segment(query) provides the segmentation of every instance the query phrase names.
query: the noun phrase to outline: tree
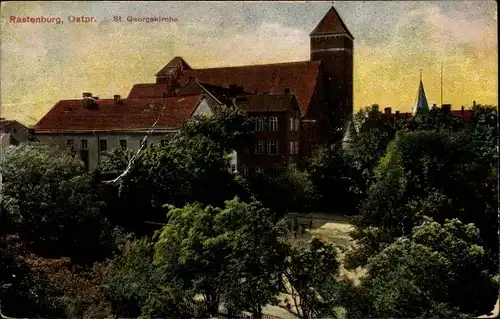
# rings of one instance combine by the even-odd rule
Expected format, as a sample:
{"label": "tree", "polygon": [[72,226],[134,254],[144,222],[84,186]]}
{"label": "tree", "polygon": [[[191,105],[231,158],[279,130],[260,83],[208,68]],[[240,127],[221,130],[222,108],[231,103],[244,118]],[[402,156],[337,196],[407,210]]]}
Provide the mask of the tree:
{"label": "tree", "polygon": [[313,238],[305,249],[293,248],[289,251],[284,268],[284,276],[289,287],[295,307],[300,318],[320,318],[336,316],[334,307],[342,305],[345,297],[346,287],[338,279],[339,269],[340,263],[337,259],[337,251],[335,247],[316,238]]}
{"label": "tree", "polygon": [[409,318],[448,317],[456,317],[457,311],[449,306],[448,286],[446,284],[446,273],[449,261],[438,253],[425,246],[403,238],[395,242],[376,255],[371,257],[368,265],[369,273],[368,277],[364,280],[363,285],[367,291],[367,298],[370,302],[370,312],[367,316],[374,317]]}
{"label": "tree", "polygon": [[483,260],[486,256],[486,252],[482,245],[478,227],[471,223],[465,224],[457,219],[447,220],[442,225],[432,220],[427,218],[422,224],[414,228],[411,238],[414,242],[424,245],[437,252],[449,261],[447,275],[451,304],[457,307],[461,312],[475,316],[489,312],[497,297],[499,286],[493,282],[493,274],[488,272],[484,267]]}
{"label": "tree", "polygon": [[366,194],[366,191],[373,181],[374,175],[374,169],[378,164],[379,160],[384,154],[389,143],[393,138],[398,128],[402,126],[400,121],[394,121],[386,117],[376,109],[372,108],[364,108],[354,115],[354,125],[358,128],[358,132],[354,140],[351,144],[348,151],[344,155],[348,163],[358,171],[353,176],[357,188],[362,194]]}
{"label": "tree", "polygon": [[[359,214],[353,221],[358,229],[353,235],[357,240],[363,233],[362,228],[371,227],[378,227],[388,244],[396,238],[410,233],[413,227],[419,224],[424,216],[431,216],[441,223],[447,218],[459,217],[464,222],[474,222],[480,229],[488,250],[493,251],[492,233],[496,233],[497,225],[491,223],[494,214],[491,208],[497,206],[494,196],[487,197],[481,194],[490,194],[484,188],[492,171],[491,166],[478,164],[471,143],[470,134],[464,131],[457,132],[441,131],[399,132],[375,171],[375,181],[369,189],[367,198],[361,204]],[[366,257],[378,251],[360,253]],[[377,247],[382,249],[383,245],[371,245],[371,249]],[[478,202],[482,197],[486,200]]]}
{"label": "tree", "polygon": [[447,221],[442,225],[427,218],[423,223],[415,228],[409,238],[400,238],[369,259],[368,267],[369,271],[363,286],[367,291],[368,298],[371,302],[372,316],[379,317],[445,317],[456,316],[460,313],[470,317],[490,310],[495,301],[498,288],[494,284],[492,276],[482,269],[481,260],[485,253],[480,244],[478,228],[471,224],[464,224],[456,219]]}
{"label": "tree", "polygon": [[0,172],[3,176],[2,194],[2,223],[8,224],[8,229],[2,229],[3,233],[18,234],[27,245],[28,249],[41,256],[48,257],[56,257],[67,256],[78,262],[92,262],[97,258],[102,258],[114,250],[114,242],[111,227],[107,220],[101,213],[102,204],[92,190],[91,177],[84,172],[83,164],[70,153],[61,151],[38,143],[29,143],[6,149],[0,167]]}
{"label": "tree", "polygon": [[[160,315],[161,310],[165,310],[169,294],[165,293],[175,287],[175,281],[166,274],[161,267],[157,267],[153,264],[154,242],[147,238],[141,238],[127,241],[121,254],[105,262],[94,265],[94,276],[99,283],[107,300],[111,303],[114,315],[125,317],[136,317],[146,314]],[[167,308],[174,314],[181,316],[186,311],[184,307],[193,296],[189,291],[185,291]]]}
{"label": "tree", "polygon": [[[197,201],[217,206],[223,205],[224,201],[237,195],[245,197],[247,192],[241,183],[228,171],[229,165],[228,151],[238,147],[249,138],[247,119],[237,111],[228,109],[216,113],[212,116],[199,117],[187,122],[176,136],[166,145],[155,144],[145,149],[139,153],[128,175],[123,179],[119,193],[108,201],[112,204],[111,211],[121,211],[119,223],[129,230],[140,234],[145,232],[143,225],[145,220],[164,221],[165,217],[161,208],[165,203],[180,206]],[[114,151],[110,159],[108,169],[119,171],[123,169],[127,156],[121,151]]]}
{"label": "tree", "polygon": [[200,116],[190,120],[183,126],[180,132],[180,136],[187,138],[193,138],[201,135],[209,139],[215,143],[220,151],[237,150],[242,150],[244,146],[251,144],[254,140],[254,136],[250,119],[241,111],[234,108],[221,108],[211,115],[205,116]]}
{"label": "tree", "polygon": [[309,212],[315,201],[315,189],[308,172],[299,170],[296,166],[291,165],[281,169],[274,175],[269,175],[259,174],[248,178],[248,187],[252,195],[258,200],[262,202],[264,206],[272,210],[278,219],[283,216],[288,212]]}
{"label": "tree", "polygon": [[419,130],[419,131],[428,130],[444,130],[454,132],[462,131],[465,127],[465,123],[461,118],[448,113],[442,109],[438,108],[432,108],[427,115],[420,117],[418,121],[412,119],[406,122],[404,126],[404,130],[414,131]]}
{"label": "tree", "polygon": [[10,316],[21,317],[77,317],[86,318],[105,317],[111,315],[109,304],[104,299],[102,293],[86,274],[72,267],[68,259],[48,259],[37,256],[28,251],[18,236],[9,235],[2,238],[0,245],[0,281],[1,285],[0,298],[2,302],[2,313]]}
{"label": "tree", "polygon": [[358,186],[358,182],[361,178],[360,172],[351,165],[345,153],[339,145],[332,145],[331,147],[320,149],[311,162],[309,169],[311,180],[317,193],[318,209],[344,214],[355,214],[357,204],[361,197],[361,191]]}
{"label": "tree", "polygon": [[265,305],[274,301],[279,287],[280,262],[281,254],[280,246],[274,226],[272,213],[256,202],[244,203],[237,198],[226,202],[224,209],[208,206],[204,208],[199,204],[188,205],[181,209],[169,207],[169,223],[162,230],[155,248],[156,262],[164,268],[172,277],[179,278],[182,282],[182,286],[202,295],[208,307],[208,314],[213,315],[218,314],[218,307],[222,304],[233,312],[243,310],[251,311],[255,316],[260,316]]}

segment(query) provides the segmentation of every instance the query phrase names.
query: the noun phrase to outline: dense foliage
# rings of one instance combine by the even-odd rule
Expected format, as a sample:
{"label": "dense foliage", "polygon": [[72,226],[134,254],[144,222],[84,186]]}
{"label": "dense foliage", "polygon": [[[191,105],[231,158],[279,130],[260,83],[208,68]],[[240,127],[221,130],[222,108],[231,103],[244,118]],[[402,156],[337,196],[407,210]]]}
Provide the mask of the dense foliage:
{"label": "dense foliage", "polygon": [[[468,123],[437,108],[417,120],[393,120],[374,108],[361,110],[353,119],[358,132],[350,143],[323,146],[305,168],[290,166],[271,175],[263,174],[245,177],[228,171],[230,153],[254,141],[247,116],[233,109],[225,109],[212,115],[190,120],[168,144],[153,144],[136,153],[125,149],[111,150],[105,158],[103,170],[117,174],[127,171],[117,186],[99,183],[105,176],[98,171],[86,173],[82,164],[73,154],[33,143],[7,149],[1,159],[2,184],[0,206],[0,297],[2,314],[15,317],[83,317],[192,318],[217,316],[221,312],[235,318],[246,312],[259,319],[268,305],[279,305],[300,318],[433,317],[468,317],[488,313],[497,297],[498,257],[498,153],[497,110],[491,107],[475,106]],[[306,213],[313,210],[351,216],[354,243],[345,257],[343,248],[313,237],[304,245],[297,245],[291,232],[298,224],[287,217],[289,213]],[[345,268],[363,267],[367,274],[358,283],[343,275]]]}
{"label": "dense foliage", "polygon": [[114,246],[113,230],[107,219],[102,213],[101,209],[104,204],[92,190],[92,177],[85,173],[82,163],[68,152],[60,151],[38,143],[30,143],[5,149],[0,165],[0,172],[2,176],[2,188],[0,220],[1,234],[17,234],[30,251],[45,257],[70,257],[80,262],[92,262],[111,253]]}

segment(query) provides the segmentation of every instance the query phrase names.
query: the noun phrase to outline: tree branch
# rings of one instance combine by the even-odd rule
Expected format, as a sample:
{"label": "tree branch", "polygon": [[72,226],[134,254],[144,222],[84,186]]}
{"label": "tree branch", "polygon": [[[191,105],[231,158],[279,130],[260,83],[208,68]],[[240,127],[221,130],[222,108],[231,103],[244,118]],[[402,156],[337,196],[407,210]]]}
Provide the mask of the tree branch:
{"label": "tree branch", "polygon": [[147,132],[143,139],[142,139],[140,147],[134,155],[130,159],[126,168],[119,176],[112,180],[107,181],[103,181],[104,184],[111,185],[118,185],[130,172],[133,167],[138,156],[145,147],[145,142],[146,142],[149,135],[153,133],[154,129],[154,128],[157,124],[159,120],[163,115],[163,110],[165,109],[166,105],[164,105],[159,115],[156,120]]}

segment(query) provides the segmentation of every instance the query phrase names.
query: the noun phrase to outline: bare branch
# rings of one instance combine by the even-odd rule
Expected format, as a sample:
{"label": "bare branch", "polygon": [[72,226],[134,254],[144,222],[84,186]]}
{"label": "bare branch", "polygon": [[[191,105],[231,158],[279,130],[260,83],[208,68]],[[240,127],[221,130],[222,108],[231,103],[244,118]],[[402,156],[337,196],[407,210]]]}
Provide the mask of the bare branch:
{"label": "bare branch", "polygon": [[153,133],[154,129],[157,124],[159,120],[163,115],[163,110],[164,110],[166,106],[165,104],[162,108],[160,113],[156,120],[147,132],[143,139],[142,139],[140,147],[137,151],[131,158],[128,163],[127,168],[119,176],[112,180],[107,181],[103,181],[104,184],[111,185],[118,185],[130,172],[138,156],[145,147],[145,144],[149,135]]}

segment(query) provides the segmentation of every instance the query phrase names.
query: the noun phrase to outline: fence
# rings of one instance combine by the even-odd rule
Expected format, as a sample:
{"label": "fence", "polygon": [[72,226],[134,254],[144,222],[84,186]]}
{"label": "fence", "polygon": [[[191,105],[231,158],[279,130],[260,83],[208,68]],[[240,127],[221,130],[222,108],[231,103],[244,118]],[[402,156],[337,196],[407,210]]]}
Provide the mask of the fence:
{"label": "fence", "polygon": [[[229,317],[229,316],[221,314],[216,318],[221,319],[252,319],[256,318],[250,315],[241,314],[234,316]],[[259,318],[262,319],[282,319],[281,317],[270,315],[264,314]]]}

